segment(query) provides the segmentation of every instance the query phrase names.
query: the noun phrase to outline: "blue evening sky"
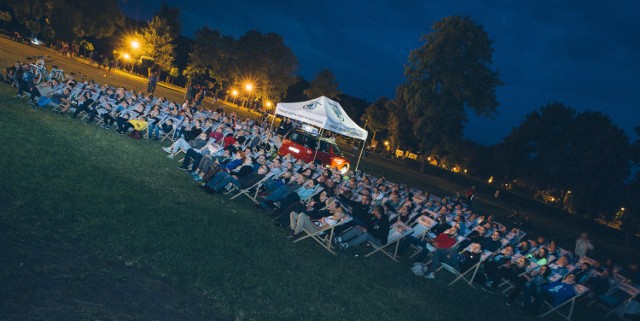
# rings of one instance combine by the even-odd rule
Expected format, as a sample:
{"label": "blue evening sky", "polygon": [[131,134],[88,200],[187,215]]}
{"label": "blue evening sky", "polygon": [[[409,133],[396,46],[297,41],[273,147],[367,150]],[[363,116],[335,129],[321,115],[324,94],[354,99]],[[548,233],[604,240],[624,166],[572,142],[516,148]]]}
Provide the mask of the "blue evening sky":
{"label": "blue evening sky", "polygon": [[[299,60],[299,74],[309,81],[323,68],[329,68],[335,75],[343,92],[372,101],[381,96],[393,97],[396,86],[404,81],[403,69],[410,51],[421,46],[420,37],[430,31],[433,22],[451,15],[467,15],[482,26],[493,41],[494,54],[493,67],[499,71],[505,85],[496,90],[500,106],[493,120],[470,115],[465,136],[483,144],[495,144],[523,121],[526,114],[550,102],[557,101],[577,109],[605,112],[635,140],[633,127],[640,124],[637,108],[640,96],[640,19],[636,16],[640,9],[640,0],[597,1],[482,1],[478,0],[440,1],[394,1],[378,0],[360,1],[191,1],[166,0],[169,6],[180,8],[184,35],[191,36],[204,25],[236,38],[252,29],[280,34]],[[138,19],[150,19],[160,6],[160,2],[149,0],[118,0],[126,15]]]}

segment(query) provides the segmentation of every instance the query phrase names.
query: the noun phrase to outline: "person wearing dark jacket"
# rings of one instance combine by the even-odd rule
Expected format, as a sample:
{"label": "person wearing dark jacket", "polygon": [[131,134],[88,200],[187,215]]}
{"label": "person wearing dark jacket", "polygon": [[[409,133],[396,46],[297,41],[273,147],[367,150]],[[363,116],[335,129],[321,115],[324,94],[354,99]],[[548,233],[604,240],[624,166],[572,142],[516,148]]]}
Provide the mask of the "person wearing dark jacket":
{"label": "person wearing dark jacket", "polygon": [[238,179],[243,178],[249,175],[254,170],[252,157],[246,157],[244,160],[243,165],[236,169],[231,171],[226,170],[222,171],[217,174],[205,185],[204,184],[204,189],[210,192],[220,192],[226,186],[231,182],[235,181],[239,185]]}
{"label": "person wearing dark jacket", "polygon": [[359,225],[350,230],[341,236],[336,238],[336,242],[341,250],[350,247],[351,247],[370,241],[380,246],[386,244],[390,228],[389,218],[384,212],[384,208],[380,205],[375,205],[369,218],[365,222],[365,226]]}

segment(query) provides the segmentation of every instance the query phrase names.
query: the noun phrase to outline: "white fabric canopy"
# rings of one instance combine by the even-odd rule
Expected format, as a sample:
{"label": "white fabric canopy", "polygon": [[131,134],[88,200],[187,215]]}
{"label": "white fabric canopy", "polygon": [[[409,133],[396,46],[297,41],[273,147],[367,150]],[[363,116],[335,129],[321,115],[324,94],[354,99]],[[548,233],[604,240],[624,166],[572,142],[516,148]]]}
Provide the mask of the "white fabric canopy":
{"label": "white fabric canopy", "polygon": [[326,129],[339,134],[362,140],[367,140],[368,132],[357,125],[346,113],[340,104],[324,96],[309,101],[290,103],[278,103],[276,109],[276,114],[297,120]]}

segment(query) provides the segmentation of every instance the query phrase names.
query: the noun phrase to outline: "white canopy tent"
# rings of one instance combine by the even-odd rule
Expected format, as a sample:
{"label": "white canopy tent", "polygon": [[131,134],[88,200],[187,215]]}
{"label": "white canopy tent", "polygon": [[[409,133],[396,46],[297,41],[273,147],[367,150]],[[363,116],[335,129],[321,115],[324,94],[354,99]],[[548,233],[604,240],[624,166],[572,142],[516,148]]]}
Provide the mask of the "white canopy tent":
{"label": "white canopy tent", "polygon": [[358,139],[363,140],[363,144],[356,168],[357,169],[368,134],[366,130],[358,126],[347,114],[339,103],[324,96],[322,96],[315,99],[303,102],[285,103],[278,103],[276,107],[276,114],[316,126],[346,136]]}

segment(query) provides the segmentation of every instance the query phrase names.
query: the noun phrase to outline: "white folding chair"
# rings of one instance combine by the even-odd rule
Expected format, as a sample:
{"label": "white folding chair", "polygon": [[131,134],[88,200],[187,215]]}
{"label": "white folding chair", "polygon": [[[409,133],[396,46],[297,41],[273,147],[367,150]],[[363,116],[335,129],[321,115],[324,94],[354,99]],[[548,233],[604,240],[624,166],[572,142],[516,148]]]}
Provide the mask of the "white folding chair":
{"label": "white folding chair", "polygon": [[[370,246],[375,249],[364,256],[368,257],[378,252],[382,253],[393,260],[393,261],[398,262],[397,257],[398,248],[401,240],[405,237],[413,233],[413,229],[401,222],[396,222],[391,226],[389,234],[387,239],[387,243],[379,247],[376,243],[369,241]],[[393,252],[388,252],[386,248],[393,248]]]}
{"label": "white folding chair", "polygon": [[349,216],[345,216],[342,220],[334,225],[327,229],[320,230],[311,232],[303,228],[303,232],[307,235],[298,238],[291,243],[297,243],[307,238],[311,238],[332,254],[337,254],[333,248],[333,241],[335,229],[336,228],[351,221],[353,219]]}

